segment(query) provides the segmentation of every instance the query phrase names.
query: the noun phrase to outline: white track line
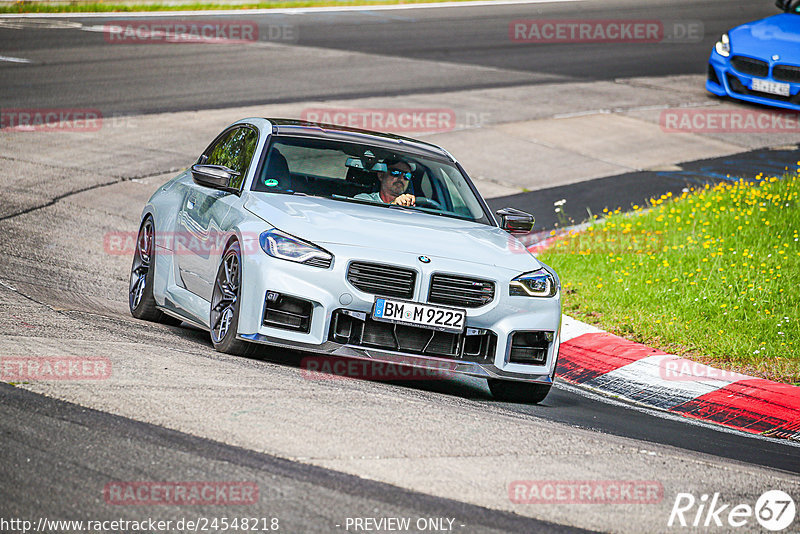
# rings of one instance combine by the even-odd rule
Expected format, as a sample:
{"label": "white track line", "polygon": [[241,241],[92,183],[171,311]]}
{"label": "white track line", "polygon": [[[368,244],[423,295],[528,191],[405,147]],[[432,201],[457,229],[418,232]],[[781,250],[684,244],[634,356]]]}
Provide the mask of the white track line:
{"label": "white track line", "polygon": [[0,56],[0,61],[10,62],[15,63],[30,63],[33,61],[23,58],[12,57],[6,56]]}
{"label": "white track line", "polygon": [[156,18],[198,16],[213,16],[236,15],[240,16],[272,14],[299,15],[313,13],[404,10],[415,9],[428,9],[462,7],[490,7],[508,5],[519,5],[549,3],[580,2],[585,0],[476,0],[473,1],[408,4],[316,7],[259,9],[172,11],[134,12],[80,13],[30,13],[0,14],[0,19],[23,18]]}

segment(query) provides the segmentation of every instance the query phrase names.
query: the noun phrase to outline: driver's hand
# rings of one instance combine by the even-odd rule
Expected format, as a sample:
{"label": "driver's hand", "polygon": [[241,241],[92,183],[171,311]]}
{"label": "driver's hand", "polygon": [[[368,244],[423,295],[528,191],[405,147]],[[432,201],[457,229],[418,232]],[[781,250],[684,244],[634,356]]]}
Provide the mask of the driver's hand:
{"label": "driver's hand", "polygon": [[396,199],[391,203],[393,204],[404,206],[415,206],[415,196],[410,194],[403,194],[395,198]]}

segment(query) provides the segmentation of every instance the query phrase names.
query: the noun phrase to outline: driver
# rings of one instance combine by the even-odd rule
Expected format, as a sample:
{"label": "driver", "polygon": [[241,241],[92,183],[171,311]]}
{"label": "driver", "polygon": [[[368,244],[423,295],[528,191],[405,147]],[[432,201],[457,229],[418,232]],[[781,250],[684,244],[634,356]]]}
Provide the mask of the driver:
{"label": "driver", "polygon": [[368,200],[405,206],[415,206],[415,196],[411,194],[405,193],[410,181],[412,173],[412,168],[407,162],[400,160],[386,160],[387,169],[386,173],[382,171],[376,172],[380,182],[380,191],[373,193],[362,193],[355,196],[356,199]]}

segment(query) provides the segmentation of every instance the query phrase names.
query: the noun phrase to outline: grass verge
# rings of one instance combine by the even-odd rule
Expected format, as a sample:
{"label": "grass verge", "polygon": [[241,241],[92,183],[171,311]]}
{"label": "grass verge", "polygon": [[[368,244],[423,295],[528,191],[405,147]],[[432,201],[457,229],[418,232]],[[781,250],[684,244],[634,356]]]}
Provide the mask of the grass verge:
{"label": "grass verge", "polygon": [[616,210],[585,231],[569,233],[539,256],[558,271],[563,281],[565,313],[625,337],[704,363],[778,381],[800,384],[799,321],[800,299],[800,175],[789,175],[783,178],[757,176],[755,182],[742,181],[687,191],[675,199],[670,193],[626,214]]}
{"label": "grass verge", "polygon": [[315,0],[287,0],[283,1],[249,2],[238,4],[224,4],[197,2],[189,2],[177,4],[139,3],[134,4],[106,2],[40,2],[20,1],[5,5],[0,5],[0,14],[33,13],[87,13],[122,12],[177,11],[197,11],[236,10],[315,7],[384,5],[431,3],[459,1],[469,1],[466,0]]}

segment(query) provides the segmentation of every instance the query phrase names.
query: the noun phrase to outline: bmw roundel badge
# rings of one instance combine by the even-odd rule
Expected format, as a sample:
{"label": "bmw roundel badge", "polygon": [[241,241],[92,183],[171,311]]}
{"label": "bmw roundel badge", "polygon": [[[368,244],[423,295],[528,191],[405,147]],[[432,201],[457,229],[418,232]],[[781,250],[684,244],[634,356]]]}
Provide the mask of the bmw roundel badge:
{"label": "bmw roundel badge", "polygon": [[424,263],[426,264],[431,262],[430,258],[426,256],[419,256],[418,258],[420,262]]}

